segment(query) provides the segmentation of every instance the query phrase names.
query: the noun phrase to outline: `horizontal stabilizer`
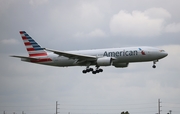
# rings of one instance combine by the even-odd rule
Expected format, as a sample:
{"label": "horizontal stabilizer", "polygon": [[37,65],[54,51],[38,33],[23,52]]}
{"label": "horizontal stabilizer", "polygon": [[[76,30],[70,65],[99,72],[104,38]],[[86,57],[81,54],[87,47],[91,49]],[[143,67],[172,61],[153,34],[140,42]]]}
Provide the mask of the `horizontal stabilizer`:
{"label": "horizontal stabilizer", "polygon": [[30,60],[39,60],[37,58],[33,58],[29,57],[21,56],[20,56],[13,55],[9,57],[13,57],[20,58]]}

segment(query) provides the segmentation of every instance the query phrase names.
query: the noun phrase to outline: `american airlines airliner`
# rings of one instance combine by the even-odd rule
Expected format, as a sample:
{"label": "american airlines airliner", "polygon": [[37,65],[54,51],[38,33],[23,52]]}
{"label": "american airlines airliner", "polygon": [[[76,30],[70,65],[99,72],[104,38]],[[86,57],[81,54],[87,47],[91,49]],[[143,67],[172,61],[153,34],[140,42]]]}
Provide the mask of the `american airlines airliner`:
{"label": "american airlines airliner", "polygon": [[[127,47],[117,48],[97,49],[89,50],[69,51],[61,51],[44,48],[43,48],[33,39],[24,31],[20,31],[20,34],[29,55],[29,57],[21,56],[12,55],[11,57],[21,58],[22,61],[40,64],[47,65],[62,67],[75,66],[84,66],[87,68],[82,71],[82,73],[86,73],[91,72],[94,74],[99,73],[104,71],[99,67],[104,66],[113,66],[117,68],[121,68],[128,67],[129,63],[138,62],[147,62],[152,61],[153,63],[153,68],[156,68],[156,62],[165,57],[169,54],[164,51],[164,50],[152,47],[143,46],[135,47]],[[91,68],[91,66],[95,66],[95,69]]]}

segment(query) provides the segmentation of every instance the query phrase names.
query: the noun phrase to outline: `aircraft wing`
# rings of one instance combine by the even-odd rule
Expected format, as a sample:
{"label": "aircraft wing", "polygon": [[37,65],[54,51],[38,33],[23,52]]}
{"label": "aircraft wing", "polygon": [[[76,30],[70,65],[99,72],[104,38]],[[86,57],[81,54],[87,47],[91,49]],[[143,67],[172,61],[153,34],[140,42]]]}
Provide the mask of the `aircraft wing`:
{"label": "aircraft wing", "polygon": [[19,58],[31,60],[39,60],[37,58],[33,58],[29,57],[21,56],[20,56],[13,55],[9,57],[14,57]]}
{"label": "aircraft wing", "polygon": [[53,50],[49,49],[44,49],[51,52],[55,52],[54,53],[59,55],[62,56],[72,59],[75,59],[89,61],[95,60],[98,58],[96,56],[92,56],[88,55],[77,54],[66,52]]}

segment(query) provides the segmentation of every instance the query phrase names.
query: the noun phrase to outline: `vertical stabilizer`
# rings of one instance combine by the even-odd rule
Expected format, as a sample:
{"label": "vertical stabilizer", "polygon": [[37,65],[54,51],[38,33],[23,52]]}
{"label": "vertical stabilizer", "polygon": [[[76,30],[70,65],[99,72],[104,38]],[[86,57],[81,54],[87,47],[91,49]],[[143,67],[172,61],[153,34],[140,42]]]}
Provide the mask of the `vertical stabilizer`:
{"label": "vertical stabilizer", "polygon": [[29,55],[29,57],[47,57],[47,52],[33,39],[24,31],[20,31],[20,35],[21,35],[23,41]]}

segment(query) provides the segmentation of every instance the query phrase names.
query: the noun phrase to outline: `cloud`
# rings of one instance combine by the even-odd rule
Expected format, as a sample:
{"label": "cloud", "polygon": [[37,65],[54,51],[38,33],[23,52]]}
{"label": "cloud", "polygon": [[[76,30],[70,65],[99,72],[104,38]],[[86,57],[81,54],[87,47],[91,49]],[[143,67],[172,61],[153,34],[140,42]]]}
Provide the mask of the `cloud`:
{"label": "cloud", "polygon": [[180,32],[180,23],[170,23],[172,24],[168,24],[165,28],[165,32],[171,33],[175,33]]}
{"label": "cloud", "polygon": [[112,34],[114,35],[131,36],[138,37],[153,36],[157,36],[161,34],[162,33],[165,21],[167,19],[171,17],[170,13],[164,9],[160,8],[150,8],[152,9],[148,9],[143,12],[136,10],[131,13],[128,12],[124,10],[119,11],[119,13],[114,15],[111,19],[110,22],[110,29]]}
{"label": "cloud", "polygon": [[97,28],[97,29],[94,30],[88,33],[78,32],[73,36],[77,37],[81,37],[79,38],[85,37],[92,38],[105,37],[107,36],[105,32],[102,30]]}
{"label": "cloud", "polygon": [[81,16],[85,19],[91,18],[92,19],[96,19],[94,17],[98,18],[102,18],[103,16],[101,12],[98,7],[94,4],[92,3],[88,3],[84,2],[83,4],[82,2],[81,9]]}
{"label": "cloud", "polygon": [[31,0],[29,1],[30,5],[35,6],[41,5],[47,3],[49,1],[47,0]]}
{"label": "cloud", "polygon": [[0,14],[2,14],[7,11],[8,11],[11,6],[12,5],[16,2],[13,0],[0,0]]}
{"label": "cloud", "polygon": [[[166,65],[163,66],[168,70],[169,69],[171,71],[175,71],[178,70],[176,71],[180,70],[180,65],[176,63],[180,61],[179,55],[180,56],[178,52],[180,51],[180,45],[168,45],[166,46],[161,46],[161,48],[165,50],[168,54],[167,58],[166,59]],[[169,67],[170,66],[172,67]]]}
{"label": "cloud", "polygon": [[149,17],[150,18],[155,19],[159,18],[157,19],[167,19],[171,18],[171,14],[165,9],[161,8],[151,8],[149,9],[148,9],[143,12],[144,14],[145,15]]}
{"label": "cloud", "polygon": [[17,40],[13,39],[2,39],[0,42],[0,44],[10,45],[11,44],[18,44],[19,42]]}
{"label": "cloud", "polygon": [[95,29],[95,30],[89,33],[88,36],[93,37],[105,37],[107,35],[100,29]]}
{"label": "cloud", "polygon": [[[54,5],[52,9],[50,9],[48,19],[49,17],[49,21],[59,32],[59,30],[63,30],[66,35],[69,35],[72,31],[78,34],[82,34],[83,33],[87,34],[88,32],[97,28],[101,28],[101,27],[104,23],[104,14],[97,5],[92,1],[80,1],[74,2],[73,0],[70,4],[69,2],[62,4],[63,3],[55,5]],[[64,12],[64,8],[67,8],[65,11]],[[65,6],[69,6],[68,8]],[[79,5],[74,5],[77,4]],[[78,33],[79,32],[81,33]]]}

